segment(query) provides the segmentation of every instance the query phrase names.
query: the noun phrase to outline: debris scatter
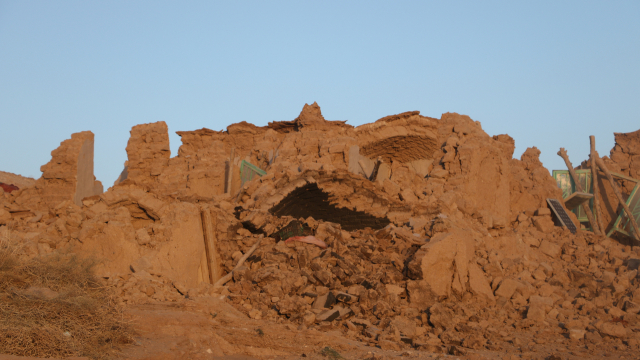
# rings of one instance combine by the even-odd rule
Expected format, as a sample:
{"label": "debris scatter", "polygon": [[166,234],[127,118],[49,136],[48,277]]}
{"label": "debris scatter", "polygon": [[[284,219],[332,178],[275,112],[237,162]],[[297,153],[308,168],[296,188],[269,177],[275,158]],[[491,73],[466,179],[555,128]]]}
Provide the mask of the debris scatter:
{"label": "debris scatter", "polygon": [[[176,132],[183,140],[177,155],[171,158],[167,125],[163,122],[133,126],[126,150],[128,158],[117,181],[105,191],[93,174],[93,133],[81,132],[62,142],[38,180],[3,177],[19,186],[0,184],[0,229],[22,243],[20,257],[32,258],[56,254],[96,259],[95,273],[113,292],[120,307],[196,302],[204,298],[221,299],[249,319],[293,326],[296,331],[339,332],[346,339],[386,351],[511,358],[511,353],[526,358],[580,357],[630,356],[640,350],[640,289],[638,275],[640,252],[631,232],[606,236],[623,210],[604,172],[597,170],[599,210],[592,210],[589,192],[583,189],[580,202],[603,223],[602,235],[589,231],[592,227],[574,215],[582,206],[565,207],[563,189],[539,160],[540,151],[533,146],[514,160],[515,141],[508,135],[488,136],[476,120],[452,112],[438,118],[424,117],[417,110],[387,117],[355,128],[342,121],[325,121],[318,104],[306,105],[293,121],[275,121],[262,128],[246,122],[229,125],[225,132],[206,129]],[[623,175],[615,180],[626,202],[640,178],[640,131],[618,135],[610,157],[597,158],[613,173]],[[343,351],[331,344],[303,352],[326,358],[343,358]],[[268,338],[267,328],[254,326],[255,342]],[[590,169],[591,161],[584,161],[576,170]]]}

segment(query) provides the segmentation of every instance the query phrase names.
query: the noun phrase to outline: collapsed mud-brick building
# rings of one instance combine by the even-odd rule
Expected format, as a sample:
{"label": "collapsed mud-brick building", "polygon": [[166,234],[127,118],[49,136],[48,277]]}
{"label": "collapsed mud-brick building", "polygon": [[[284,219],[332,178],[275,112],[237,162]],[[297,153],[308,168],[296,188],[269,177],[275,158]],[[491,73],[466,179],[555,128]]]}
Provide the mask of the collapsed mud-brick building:
{"label": "collapsed mud-brick building", "polygon": [[[582,191],[587,195],[582,201],[588,200],[587,205],[593,219],[607,236],[611,236],[625,244],[636,245],[639,237],[634,234],[635,230],[628,215],[621,205],[621,200],[626,204],[636,222],[640,222],[640,147],[640,130],[629,133],[615,133],[615,144],[609,157],[605,156],[601,160],[611,178],[611,181],[601,167],[597,165],[595,173],[592,168],[591,157],[583,162],[573,170]],[[578,193],[576,182],[568,170],[553,170],[552,175],[562,190],[565,201]],[[584,229],[594,231],[585,209],[574,202],[570,209],[577,216],[580,226]],[[598,201],[593,200],[597,195]],[[595,182],[593,178],[595,174]]]}
{"label": "collapsed mud-brick building", "polygon": [[[183,142],[176,156],[171,157],[167,125],[163,122],[133,126],[123,170],[115,184],[105,192],[93,176],[93,133],[77,133],[52,152],[52,158],[35,184],[0,196],[0,224],[23,240],[27,257],[61,251],[98,259],[97,273],[117,290],[120,302],[133,304],[160,302],[220,294],[249,317],[293,322],[305,327],[344,328],[349,337],[388,348],[414,347],[438,352],[452,344],[472,348],[500,349],[509,340],[496,329],[506,326],[525,331],[547,324],[553,333],[569,333],[584,340],[606,337],[634,342],[640,299],[636,278],[639,255],[636,249],[582,230],[574,234],[555,223],[546,199],[562,200],[563,192],[539,160],[540,150],[529,147],[519,159],[513,159],[515,143],[508,135],[488,136],[476,120],[450,112],[438,119],[422,116],[417,110],[387,117],[355,128],[344,121],[325,121],[317,104],[305,105],[297,119],[273,122],[261,128],[246,122],[229,125],[225,132],[205,129],[177,132]],[[629,176],[636,176],[634,141],[622,136],[611,156]],[[608,323],[613,316],[624,317],[626,322]],[[570,211],[571,221],[579,221]]]}

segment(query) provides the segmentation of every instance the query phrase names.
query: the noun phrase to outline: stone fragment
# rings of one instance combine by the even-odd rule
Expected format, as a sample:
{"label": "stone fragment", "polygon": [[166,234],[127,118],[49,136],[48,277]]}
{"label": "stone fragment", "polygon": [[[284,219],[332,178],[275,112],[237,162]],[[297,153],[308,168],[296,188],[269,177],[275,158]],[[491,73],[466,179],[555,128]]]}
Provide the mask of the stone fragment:
{"label": "stone fragment", "polygon": [[454,232],[440,234],[430,240],[430,242],[422,246],[415,255],[414,259],[409,265],[410,271],[422,279],[432,293],[439,297],[447,297],[451,294],[452,288],[459,293],[465,292],[468,280],[468,270],[469,260],[473,257],[474,247],[467,234],[463,232]]}
{"label": "stone fragment", "polygon": [[391,320],[390,324],[396,328],[400,333],[402,335],[406,336],[410,338],[416,336],[416,326],[415,321],[404,316],[397,316]]}
{"label": "stone fragment", "polygon": [[438,303],[429,308],[429,321],[434,327],[442,329],[450,329],[454,327],[455,323],[453,318],[453,314],[452,310],[439,303]]}
{"label": "stone fragment", "polygon": [[347,303],[352,303],[358,300],[357,296],[355,296],[342,292],[338,292],[335,294],[335,298],[338,302],[339,301]]}
{"label": "stone fragment", "polygon": [[569,337],[573,340],[582,340],[585,336],[586,331],[581,329],[570,329],[569,332]]}
{"label": "stone fragment", "polygon": [[470,263],[469,266],[469,285],[471,292],[480,298],[485,301],[494,301],[495,298],[488,281],[486,278],[484,273],[476,264]]}
{"label": "stone fragment", "polygon": [[430,172],[429,176],[435,178],[445,178],[448,174],[449,176],[449,171],[444,169],[440,167],[434,167],[434,169]]}
{"label": "stone fragment", "polygon": [[316,315],[312,312],[306,312],[303,317],[303,323],[307,326],[309,326],[316,322]]}
{"label": "stone fragment", "polygon": [[350,320],[353,323],[357,325],[360,325],[365,327],[369,327],[373,326],[371,322],[368,320],[360,318],[354,318]]}
{"label": "stone fragment", "polygon": [[602,342],[602,337],[599,332],[594,330],[595,331],[592,331],[586,332],[585,336],[585,340],[592,343],[599,344]]}
{"label": "stone fragment", "polygon": [[337,299],[333,292],[330,291],[323,295],[320,295],[316,297],[316,299],[313,304],[313,308],[316,309],[330,308],[335,304]]}
{"label": "stone fragment", "polygon": [[543,269],[542,268],[538,268],[532,273],[532,277],[536,280],[542,281],[546,280],[547,276]]}
{"label": "stone fragment", "polygon": [[560,256],[561,252],[561,248],[557,245],[547,240],[543,240],[545,241],[542,241],[539,248],[541,252],[553,258],[557,258]]}
{"label": "stone fragment", "polygon": [[260,310],[256,309],[253,309],[249,311],[249,317],[257,320],[262,318],[262,314]]}
{"label": "stone fragment", "polygon": [[465,348],[468,348],[477,350],[484,349],[485,346],[487,341],[486,340],[482,334],[472,334],[465,338],[462,344]]}
{"label": "stone fragment", "polygon": [[328,321],[329,322],[334,320],[340,317],[340,310],[336,308],[336,309],[327,310],[316,316],[316,322]]}
{"label": "stone fragment", "polygon": [[549,216],[537,216],[533,218],[533,223],[537,230],[544,233],[548,233],[554,230],[555,226],[553,222]]}
{"label": "stone fragment", "polygon": [[331,273],[325,270],[318,270],[320,271],[315,271],[314,274],[315,278],[319,280],[321,283],[325,285],[325,286],[330,284],[332,278]]}
{"label": "stone fragment", "polygon": [[603,273],[602,280],[603,280],[605,284],[612,284],[616,277],[616,274],[610,271],[605,270]]}
{"label": "stone fragment", "polygon": [[531,296],[529,299],[530,304],[533,305],[540,305],[546,307],[553,307],[553,303],[554,303],[553,299],[551,297],[535,296]]}
{"label": "stone fragment", "polygon": [[510,279],[504,279],[500,284],[500,285],[496,291],[495,290],[495,295],[509,299],[512,297],[518,287],[521,286],[517,281]]}
{"label": "stone fragment", "polygon": [[537,304],[533,304],[529,306],[527,313],[527,319],[530,320],[537,322],[543,322],[546,316],[545,310],[543,305],[538,303]]}
{"label": "stone fragment", "polygon": [[390,294],[398,296],[405,293],[405,289],[397,285],[391,284],[385,284],[387,291]]}
{"label": "stone fragment", "polygon": [[604,322],[598,328],[599,332],[603,335],[605,335],[616,338],[625,338],[627,335],[627,331],[622,324],[618,323]]}
{"label": "stone fragment", "polygon": [[149,235],[147,230],[143,228],[136,230],[136,239],[138,243],[138,244],[143,245],[149,244],[151,242],[151,238]]}

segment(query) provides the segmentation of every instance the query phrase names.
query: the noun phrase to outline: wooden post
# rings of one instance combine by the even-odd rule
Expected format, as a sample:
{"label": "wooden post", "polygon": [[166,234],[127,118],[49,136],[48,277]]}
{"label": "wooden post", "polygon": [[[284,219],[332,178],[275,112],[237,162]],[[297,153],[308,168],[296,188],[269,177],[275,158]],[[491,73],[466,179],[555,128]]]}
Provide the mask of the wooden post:
{"label": "wooden post", "polygon": [[596,160],[597,164],[607,177],[621,206],[622,206],[628,217],[634,230],[634,233],[636,240],[640,241],[640,231],[634,217],[632,213],[626,204],[618,187],[603,161],[596,155]]}
{"label": "wooden post", "polygon": [[230,194],[231,192],[232,178],[233,170],[233,166],[235,155],[235,148],[232,148],[228,162],[228,166],[226,174],[225,183],[225,193]]}
{"label": "wooden post", "polygon": [[596,160],[597,153],[595,147],[595,136],[590,136],[590,156],[591,158],[590,165],[592,173],[592,185],[594,198],[594,207],[596,219],[598,225],[604,235],[606,230],[603,224],[602,213],[600,208],[600,204],[598,182],[598,176]]}
{"label": "wooden post", "polygon": [[[559,152],[557,154],[563,158],[576,187],[576,191],[583,192],[583,189],[582,189],[572,165],[564,148],[560,148]],[[582,207],[587,216],[588,219],[595,233],[600,235],[601,233],[597,223],[596,223],[592,213],[587,202],[582,204]]]}
{"label": "wooden post", "polygon": [[209,277],[210,284],[214,284],[218,279],[221,276],[220,261],[217,254],[217,249],[214,228],[209,208],[205,207],[201,207],[201,221],[205,245],[206,261]]}

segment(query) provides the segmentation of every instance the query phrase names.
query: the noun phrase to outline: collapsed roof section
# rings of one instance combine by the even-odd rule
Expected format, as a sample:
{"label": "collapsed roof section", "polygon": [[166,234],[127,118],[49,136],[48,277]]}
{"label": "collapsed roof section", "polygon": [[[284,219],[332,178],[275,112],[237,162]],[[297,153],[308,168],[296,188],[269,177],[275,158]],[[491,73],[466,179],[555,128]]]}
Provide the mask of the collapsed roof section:
{"label": "collapsed roof section", "polygon": [[318,220],[340,224],[343,229],[350,231],[368,227],[376,230],[382,228],[391,222],[385,217],[379,218],[362,211],[353,210],[337,206],[329,201],[329,194],[321,190],[316,183],[310,183],[296,189],[289,194],[278,204],[269,210],[271,213],[277,216],[286,216],[306,218],[311,217]]}
{"label": "collapsed roof section", "polygon": [[361,152],[364,156],[374,159],[379,157],[388,163],[395,161],[403,163],[424,159],[432,159],[433,154],[438,150],[437,124],[439,120],[419,115],[419,111],[412,111],[396,115],[388,116],[380,119],[374,123],[361,126],[358,131],[363,144]]}
{"label": "collapsed roof section", "polygon": [[[360,176],[344,171],[336,171],[332,172],[308,170],[297,176],[290,177],[286,175],[274,176],[265,176],[244,189],[240,195],[239,206],[239,219],[253,229],[259,229],[269,234],[275,232],[273,217],[288,217],[296,219],[304,219],[311,218],[340,224],[342,228],[349,231],[366,228],[380,229],[392,222],[388,216],[392,210],[404,210],[407,214],[410,210],[377,189],[375,185]],[[391,217],[395,219],[392,212]]]}

